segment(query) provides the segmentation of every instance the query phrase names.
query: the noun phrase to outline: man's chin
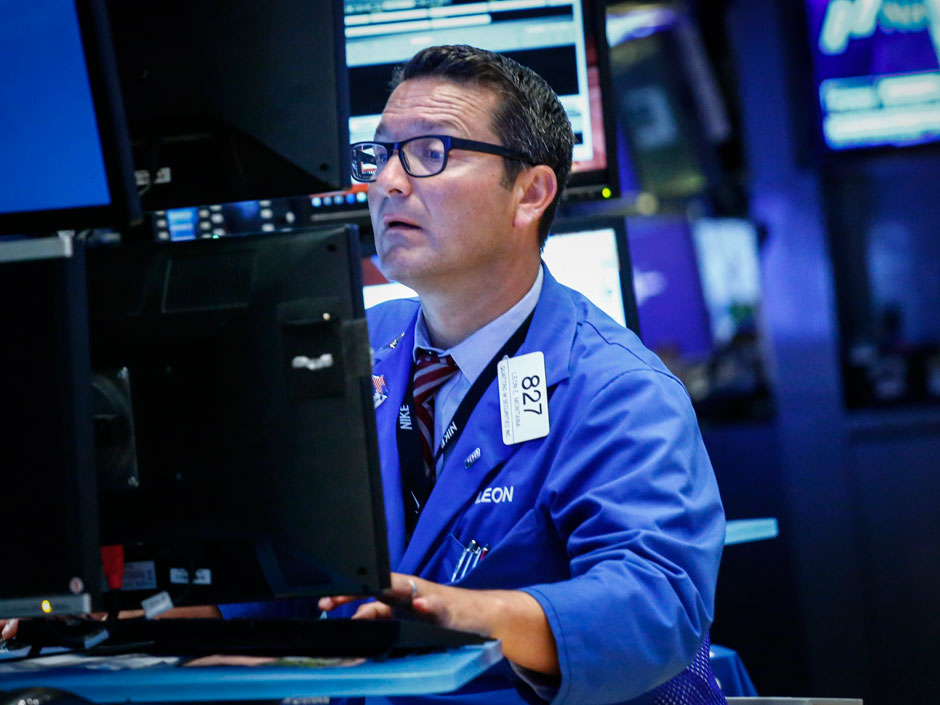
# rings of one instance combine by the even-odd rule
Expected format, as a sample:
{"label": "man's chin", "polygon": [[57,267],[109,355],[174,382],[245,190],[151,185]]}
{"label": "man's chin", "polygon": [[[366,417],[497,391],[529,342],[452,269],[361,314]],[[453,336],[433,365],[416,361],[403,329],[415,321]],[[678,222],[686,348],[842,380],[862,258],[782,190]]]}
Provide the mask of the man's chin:
{"label": "man's chin", "polygon": [[427,273],[427,265],[421,258],[412,256],[415,253],[407,253],[396,247],[383,255],[379,255],[380,270],[387,279],[415,288],[415,282],[419,282]]}

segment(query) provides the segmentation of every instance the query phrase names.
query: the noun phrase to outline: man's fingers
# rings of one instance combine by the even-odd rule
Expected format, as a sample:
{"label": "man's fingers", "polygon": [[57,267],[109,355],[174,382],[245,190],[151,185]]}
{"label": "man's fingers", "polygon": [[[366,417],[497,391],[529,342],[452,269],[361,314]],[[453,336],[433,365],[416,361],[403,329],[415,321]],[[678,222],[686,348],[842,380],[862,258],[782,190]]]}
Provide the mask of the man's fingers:
{"label": "man's fingers", "polygon": [[320,610],[327,612],[339,606],[358,600],[362,599],[361,597],[345,596],[331,596],[321,598],[318,602],[318,606]]}
{"label": "man's fingers", "polygon": [[351,619],[389,619],[392,615],[392,611],[390,606],[381,602],[369,602],[360,606]]}
{"label": "man's fingers", "polygon": [[[0,630],[0,638],[6,639],[10,639],[14,637],[17,631],[18,623],[18,619],[11,619],[2,624],[2,630]],[[0,622],[4,622],[1,619]]]}
{"label": "man's fingers", "polygon": [[454,627],[454,620],[447,602],[436,595],[422,597],[416,597],[413,601],[411,607],[414,613],[436,624],[447,627]]}
{"label": "man's fingers", "polygon": [[419,584],[425,582],[420,579],[395,573],[391,573],[391,584],[389,588],[383,591],[377,599],[386,604],[395,607],[410,607],[413,600],[418,594],[420,588]]}

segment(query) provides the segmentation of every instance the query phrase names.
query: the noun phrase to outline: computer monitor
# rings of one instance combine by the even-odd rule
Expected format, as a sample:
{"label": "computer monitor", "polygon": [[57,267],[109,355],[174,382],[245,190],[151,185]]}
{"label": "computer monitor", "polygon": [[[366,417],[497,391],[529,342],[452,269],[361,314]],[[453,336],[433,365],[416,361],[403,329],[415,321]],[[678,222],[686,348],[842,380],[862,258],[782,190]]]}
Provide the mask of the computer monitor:
{"label": "computer monitor", "polygon": [[617,217],[600,216],[559,221],[553,226],[543,252],[543,258],[554,276],[558,281],[579,291],[620,324],[640,335],[640,327],[634,290],[632,265],[624,220]]}
{"label": "computer monitor", "polygon": [[289,233],[93,249],[88,252],[89,306],[102,544],[125,546],[125,579],[117,604],[139,608],[141,600],[165,589],[176,606],[332,594],[373,594],[388,585],[389,567],[371,395],[371,360],[362,304],[357,232],[354,227],[338,225]]}
{"label": "computer monitor", "polygon": [[0,234],[51,234],[57,230],[96,227],[119,227],[139,218],[139,208],[107,20],[101,0],[38,0],[34,2],[5,2],[0,5],[0,152]]}
{"label": "computer monitor", "polygon": [[[517,0],[492,0],[487,3],[463,3],[452,0],[415,0],[404,5],[376,0],[345,0],[346,57],[349,74],[350,96],[349,134],[352,142],[372,139],[389,92],[389,83],[395,68],[410,59],[418,50],[432,45],[467,44],[501,53],[540,73],[558,94],[572,123],[576,139],[573,168],[564,197],[571,200],[611,198],[619,193],[612,107],[610,103],[607,53],[603,14],[593,0],[554,0],[550,2],[521,2]],[[314,220],[354,219],[367,224],[366,184],[357,184],[350,190],[315,194],[310,198]]]}
{"label": "computer monitor", "polygon": [[170,0],[135,2],[109,0],[108,9],[113,29],[115,49],[143,207],[148,211],[298,195],[348,186],[348,96],[342,26],[342,7],[338,0],[198,0]]}
{"label": "computer monitor", "polygon": [[85,276],[82,241],[69,238],[49,237],[0,241],[0,319],[4,342],[0,347],[0,488],[5,501],[4,531],[0,533],[0,618],[58,613],[87,613],[99,591],[100,562],[97,529],[97,498],[94,470]]}
{"label": "computer monitor", "polygon": [[[542,253],[542,258],[553,276],[560,282],[580,292],[620,324],[639,334],[639,324],[624,219],[615,217],[592,217],[560,222],[554,225]],[[381,273],[376,255],[364,257],[362,261],[363,297],[366,309],[385,301],[416,296],[415,292],[401,283],[390,281]]]}
{"label": "computer monitor", "polygon": [[940,141],[940,5],[934,0],[923,2],[845,2],[841,0],[805,0],[805,4],[820,122],[821,141],[829,151],[847,151],[876,147],[902,147]]}
{"label": "computer monitor", "polygon": [[628,219],[636,291],[644,343],[660,356],[673,373],[686,385],[702,423],[713,423],[770,418],[774,413],[760,324],[763,293],[760,278],[760,228],[752,222],[735,218],[701,218],[691,221],[681,215]]}
{"label": "computer monitor", "polygon": [[639,189],[661,201],[680,204],[690,197],[709,194],[725,203],[737,193],[724,174],[738,171],[732,155],[734,134],[716,71],[705,49],[699,22],[692,10],[679,3],[624,2],[611,5],[608,10],[607,30],[613,91],[617,95],[616,114],[629,155],[628,161]]}

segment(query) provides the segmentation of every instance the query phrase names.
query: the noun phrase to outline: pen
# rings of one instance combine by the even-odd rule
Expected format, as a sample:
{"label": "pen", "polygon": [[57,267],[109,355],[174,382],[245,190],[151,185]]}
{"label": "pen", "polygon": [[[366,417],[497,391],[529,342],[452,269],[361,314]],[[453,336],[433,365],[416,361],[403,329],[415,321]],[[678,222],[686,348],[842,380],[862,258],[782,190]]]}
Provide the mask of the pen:
{"label": "pen", "polygon": [[468,558],[473,552],[478,545],[475,540],[471,540],[469,546],[465,547],[461,555],[461,557],[455,569],[452,574],[451,583],[455,582],[464,575],[466,571],[465,569],[462,575],[461,570],[468,562]]}
{"label": "pen", "polygon": [[486,555],[489,550],[488,543],[475,555],[472,568],[475,568],[478,562]]}
{"label": "pen", "polygon": [[478,561],[481,548],[479,544],[475,540],[471,540],[468,550],[470,551],[468,559],[464,565],[460,578],[463,579],[472,566],[476,566],[476,561]]}

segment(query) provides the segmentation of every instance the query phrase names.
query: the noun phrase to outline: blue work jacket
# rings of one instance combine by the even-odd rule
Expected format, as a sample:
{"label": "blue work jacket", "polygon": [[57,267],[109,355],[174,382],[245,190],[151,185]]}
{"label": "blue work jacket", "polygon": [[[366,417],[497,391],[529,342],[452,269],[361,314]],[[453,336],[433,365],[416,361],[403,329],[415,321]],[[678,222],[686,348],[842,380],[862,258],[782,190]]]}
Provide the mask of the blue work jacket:
{"label": "blue work jacket", "polygon": [[[573,704],[643,702],[642,695],[680,672],[692,658],[711,624],[718,567],[724,535],[724,517],[714,476],[685,388],[639,340],[576,292],[556,282],[546,270],[543,288],[527,334],[517,355],[538,351],[544,353],[550,430],[546,437],[513,445],[503,444],[497,381],[486,390],[448,454],[410,542],[406,545],[397,431],[400,410],[412,370],[414,328],[420,306],[417,300],[392,301],[374,308],[368,313],[375,375],[384,377],[388,396],[376,410],[391,569],[448,585],[470,540],[490,547],[485,556],[452,584],[467,588],[524,590],[541,603],[556,641],[562,678],[552,702]],[[496,705],[521,703],[527,688],[504,661],[454,695],[392,700],[397,703],[457,702]]]}

